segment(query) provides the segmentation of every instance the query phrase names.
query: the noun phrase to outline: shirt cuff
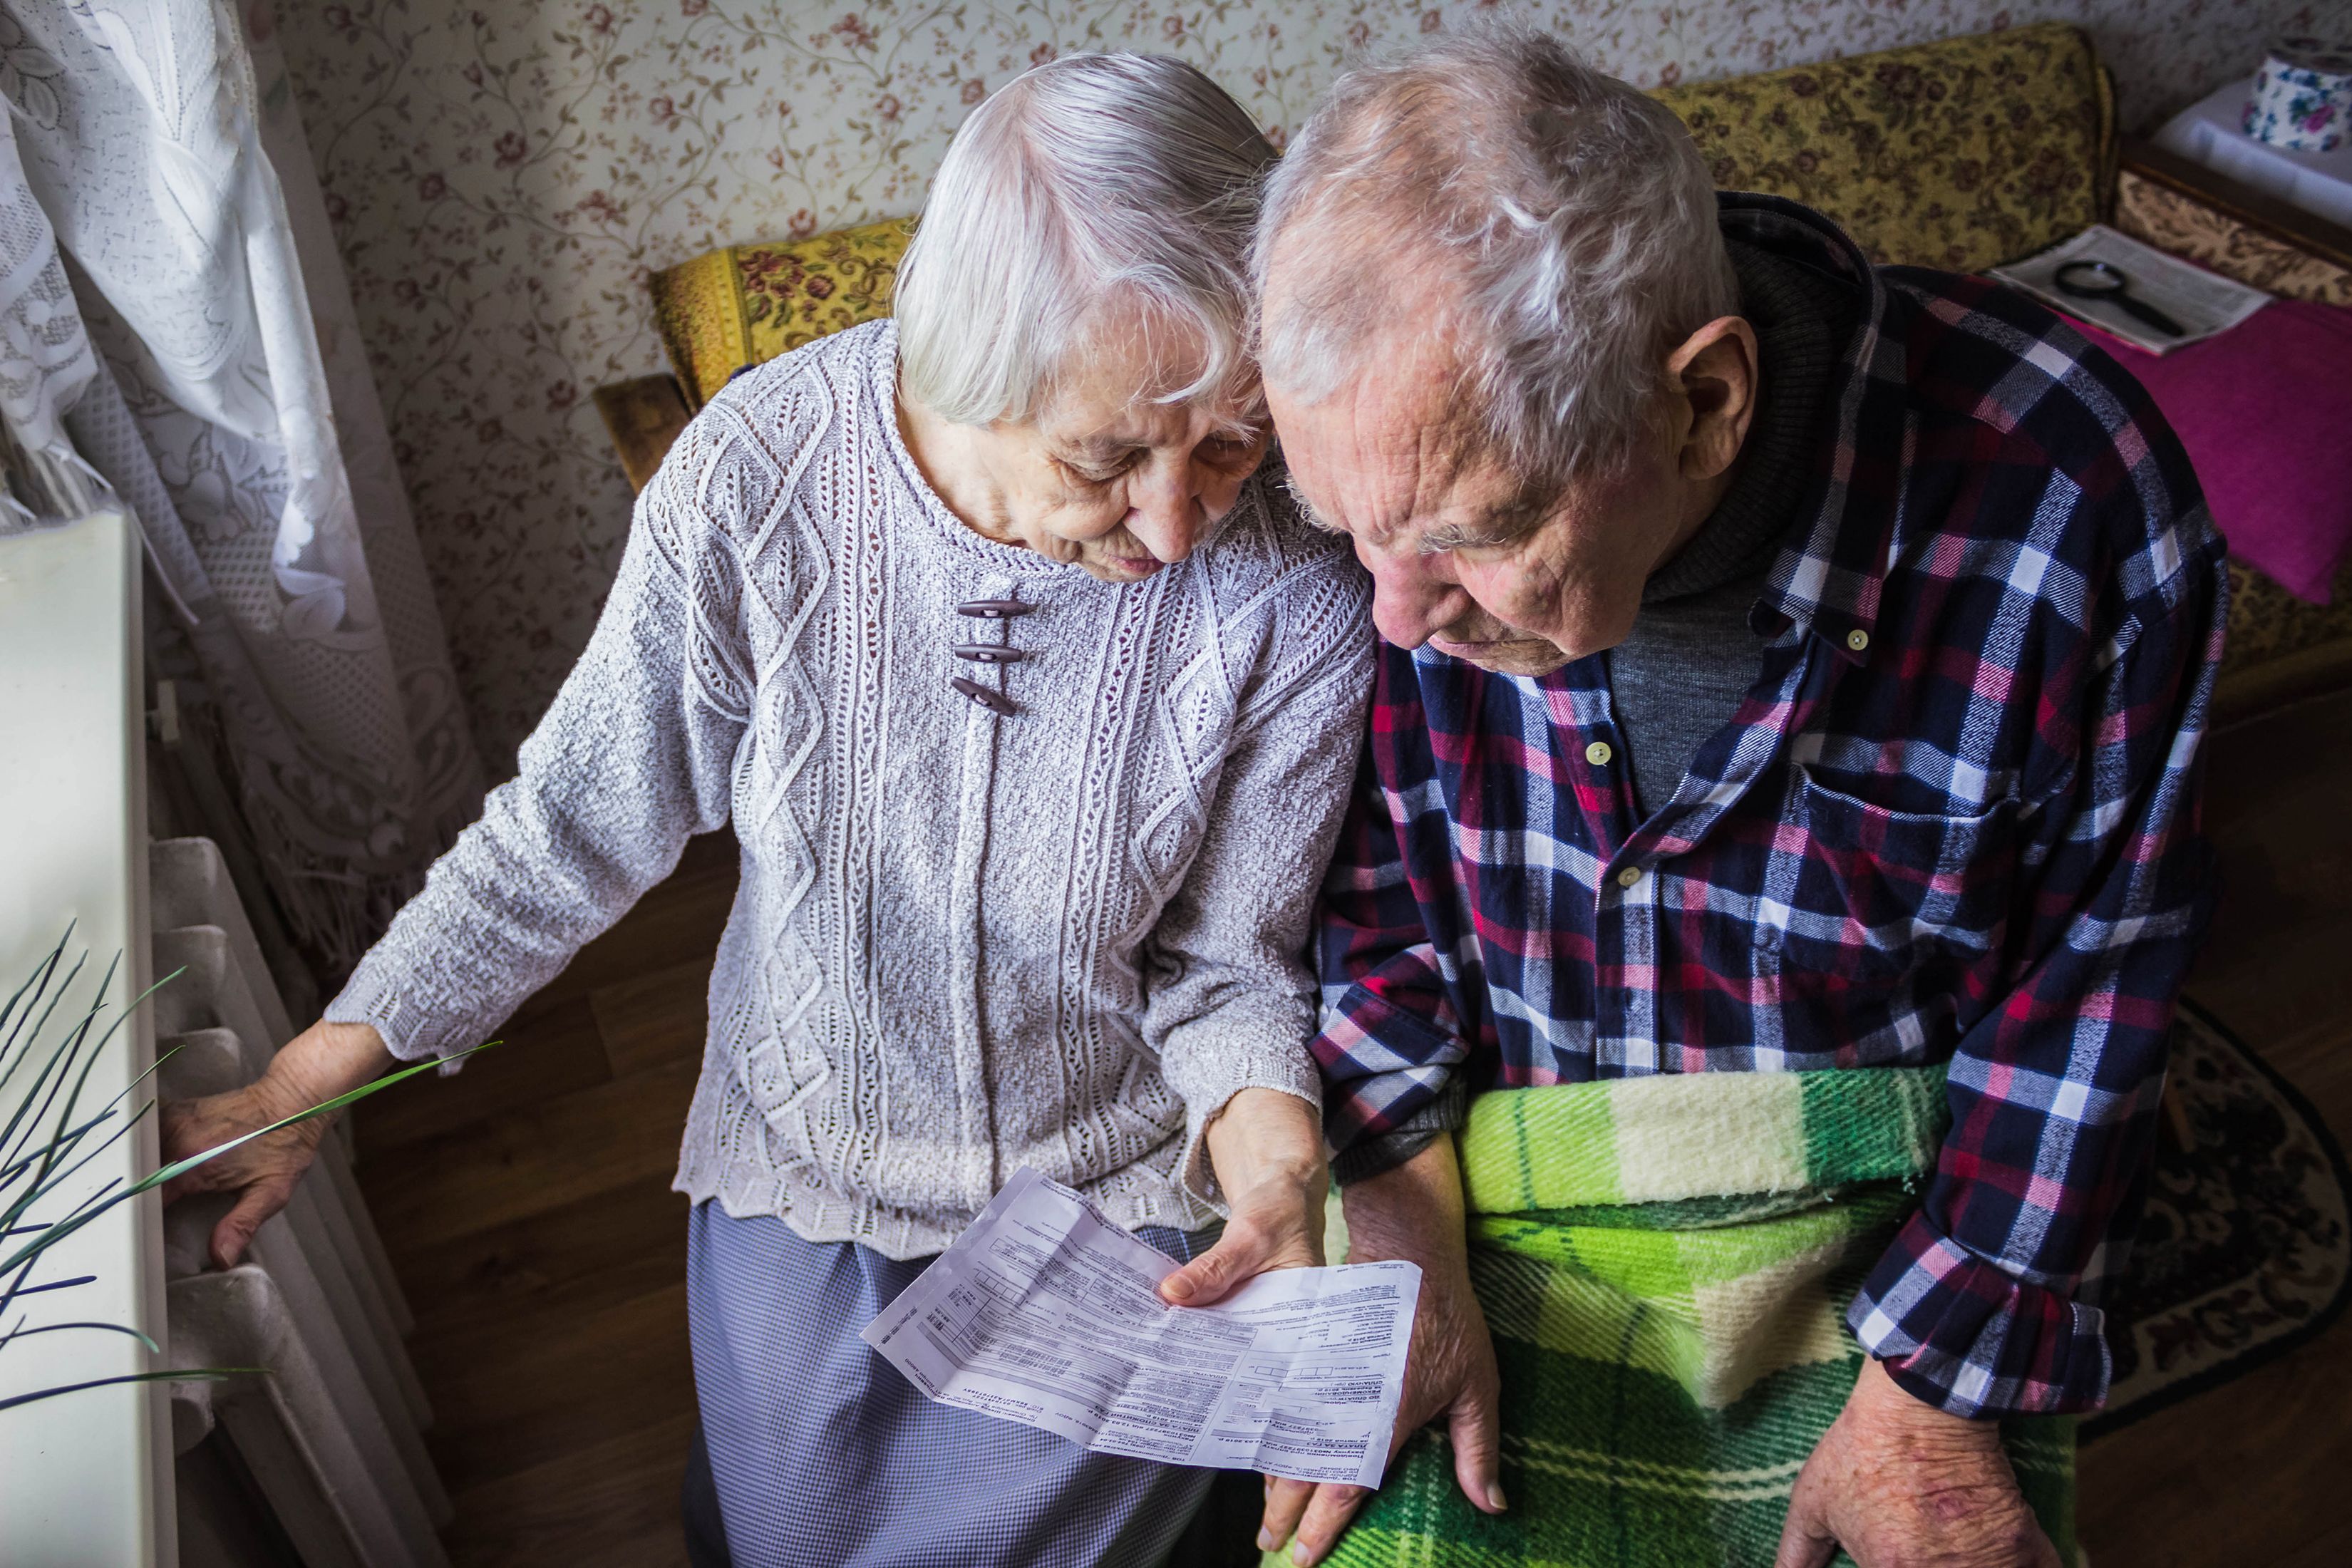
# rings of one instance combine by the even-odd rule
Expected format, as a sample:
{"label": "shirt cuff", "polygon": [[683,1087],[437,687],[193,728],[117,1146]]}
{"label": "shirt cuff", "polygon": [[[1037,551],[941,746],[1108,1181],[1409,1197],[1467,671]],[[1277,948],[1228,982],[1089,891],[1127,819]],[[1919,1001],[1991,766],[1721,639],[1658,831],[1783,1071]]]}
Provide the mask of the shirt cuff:
{"label": "shirt cuff", "polygon": [[1921,1213],[1906,1223],[1848,1309],[1847,1322],[1863,1345],[1907,1392],[1933,1406],[1965,1417],[2076,1413],[2097,1409],[2105,1400],[2111,1371],[2101,1310],[2019,1278],[1962,1247]]}
{"label": "shirt cuff", "polygon": [[1443,1094],[1468,1051],[1444,1018],[1433,1019],[1394,1004],[1359,983],[1323,1010],[1318,1031],[1308,1047],[1324,1079],[1327,1145],[1338,1151],[1411,1124],[1426,1104]]}
{"label": "shirt cuff", "polygon": [[1343,1187],[1394,1169],[1414,1158],[1441,1136],[1458,1130],[1466,1120],[1467,1092],[1459,1079],[1450,1079],[1436,1096],[1396,1126],[1381,1134],[1360,1138],[1346,1148],[1333,1151],[1330,1161],[1333,1181]]}
{"label": "shirt cuff", "polygon": [[1319,1117],[1322,1108],[1321,1083],[1311,1061],[1301,1052],[1295,1057],[1275,1055],[1254,1056],[1236,1062],[1213,1096],[1201,1099],[1186,1095],[1187,1124],[1185,1147],[1177,1169],[1181,1185],[1195,1197],[1222,1208],[1225,1199],[1209,1155],[1206,1141],[1207,1129],[1237,1093],[1251,1088],[1267,1088],[1287,1093],[1305,1101]]}
{"label": "shirt cuff", "polygon": [[339,1024],[366,1024],[375,1028],[389,1053],[401,1062],[415,1062],[435,1058],[442,1058],[441,1073],[446,1076],[460,1071],[464,1063],[446,1059],[480,1042],[467,1037],[464,1024],[429,1016],[426,1010],[407,1000],[378,972],[379,966],[363,959],[341,991],[321,1011],[322,1021]]}

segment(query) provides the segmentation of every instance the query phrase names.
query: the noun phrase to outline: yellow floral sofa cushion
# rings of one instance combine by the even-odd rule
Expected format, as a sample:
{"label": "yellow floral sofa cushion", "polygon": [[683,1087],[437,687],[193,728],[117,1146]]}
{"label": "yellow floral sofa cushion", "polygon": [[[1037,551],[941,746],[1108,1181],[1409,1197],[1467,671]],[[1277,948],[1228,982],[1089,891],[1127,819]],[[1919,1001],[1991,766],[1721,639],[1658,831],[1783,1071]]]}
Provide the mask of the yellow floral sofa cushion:
{"label": "yellow floral sofa cushion", "polygon": [[[2043,248],[2096,221],[2115,146],[2107,79],[2086,37],[2074,27],[2047,23],[1706,84],[1662,89],[1656,95],[1688,123],[1720,187],[1773,192],[1806,203],[1839,220],[1875,259],[1973,271]],[[652,285],[659,331],[689,406],[698,408],[738,370],[887,311],[889,289],[912,220],[891,220],[799,240],[733,246],[655,275]]]}
{"label": "yellow floral sofa cushion", "polygon": [[2098,221],[2116,147],[2110,85],[2087,37],[2072,26],[2045,23],[1725,80],[1663,89],[1655,95],[1687,123],[1721,188],[1769,192],[1805,203],[1839,221],[1874,260],[1972,272],[2042,249]]}
{"label": "yellow floral sofa cushion", "polygon": [[912,232],[912,219],[893,219],[793,241],[753,244],[722,248],[654,275],[651,283],[657,331],[689,407],[698,409],[741,367],[764,362],[826,335],[887,313],[898,262]]}

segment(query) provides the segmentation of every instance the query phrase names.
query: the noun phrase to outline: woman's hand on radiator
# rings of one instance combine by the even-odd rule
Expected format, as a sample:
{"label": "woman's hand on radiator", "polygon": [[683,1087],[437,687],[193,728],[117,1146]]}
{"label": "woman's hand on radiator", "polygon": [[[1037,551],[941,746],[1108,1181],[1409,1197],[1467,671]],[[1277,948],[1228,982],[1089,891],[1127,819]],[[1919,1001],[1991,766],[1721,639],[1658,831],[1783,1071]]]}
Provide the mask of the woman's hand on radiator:
{"label": "woman's hand on radiator", "polygon": [[[261,1079],[228,1093],[163,1104],[161,1113],[162,1156],[167,1163],[192,1157],[372,1082],[394,1061],[373,1026],[320,1022],[288,1043]],[[165,1204],[199,1193],[236,1192],[236,1202],[213,1230],[210,1253],[215,1265],[226,1269],[237,1264],[259,1226],[284,1207],[299,1178],[307,1171],[333,1118],[321,1116],[242,1145],[176,1178],[163,1188]]]}

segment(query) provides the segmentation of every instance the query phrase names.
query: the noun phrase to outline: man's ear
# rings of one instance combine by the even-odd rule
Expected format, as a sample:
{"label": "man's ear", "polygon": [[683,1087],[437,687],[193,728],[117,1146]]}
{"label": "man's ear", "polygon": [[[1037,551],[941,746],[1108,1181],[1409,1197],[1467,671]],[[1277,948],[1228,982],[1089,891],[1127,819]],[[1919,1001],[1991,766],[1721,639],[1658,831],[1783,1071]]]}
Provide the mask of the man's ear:
{"label": "man's ear", "polygon": [[1706,323],[1669,354],[1668,379],[1688,410],[1677,462],[1685,479],[1710,479],[1728,469],[1738,455],[1753,419],[1759,381],[1759,357],[1755,331],[1742,317],[1727,315]]}

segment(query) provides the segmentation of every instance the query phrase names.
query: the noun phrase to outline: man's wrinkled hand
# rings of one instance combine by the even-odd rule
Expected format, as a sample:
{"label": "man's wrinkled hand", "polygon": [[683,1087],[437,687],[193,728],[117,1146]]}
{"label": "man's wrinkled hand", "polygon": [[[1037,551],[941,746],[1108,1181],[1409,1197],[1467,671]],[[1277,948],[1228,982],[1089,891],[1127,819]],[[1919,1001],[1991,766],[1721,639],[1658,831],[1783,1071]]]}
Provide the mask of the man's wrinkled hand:
{"label": "man's wrinkled hand", "polygon": [[1867,1360],[1844,1408],[1809,1458],[1796,1483],[1774,1568],[1822,1568],[1842,1545],[1862,1568],[2063,1568],[2062,1561],[2021,1494],[1994,1423],[1967,1420],[1933,1408],[1903,1390],[1875,1360]]}
{"label": "man's wrinkled hand", "polygon": [[[1466,1222],[1451,1140],[1442,1138],[1407,1165],[1346,1189],[1351,1263],[1402,1258],[1417,1263],[1423,1273],[1411,1339],[1403,1392],[1391,1447],[1391,1462],[1421,1427],[1442,1420],[1451,1440],[1457,1482],[1467,1499],[1484,1512],[1499,1513],[1507,1506],[1499,1480],[1499,1378],[1490,1336],[1468,1277]],[[1309,1568],[1328,1554],[1370,1492],[1352,1486],[1269,1478],[1258,1545],[1268,1552],[1292,1541],[1292,1562]]]}

